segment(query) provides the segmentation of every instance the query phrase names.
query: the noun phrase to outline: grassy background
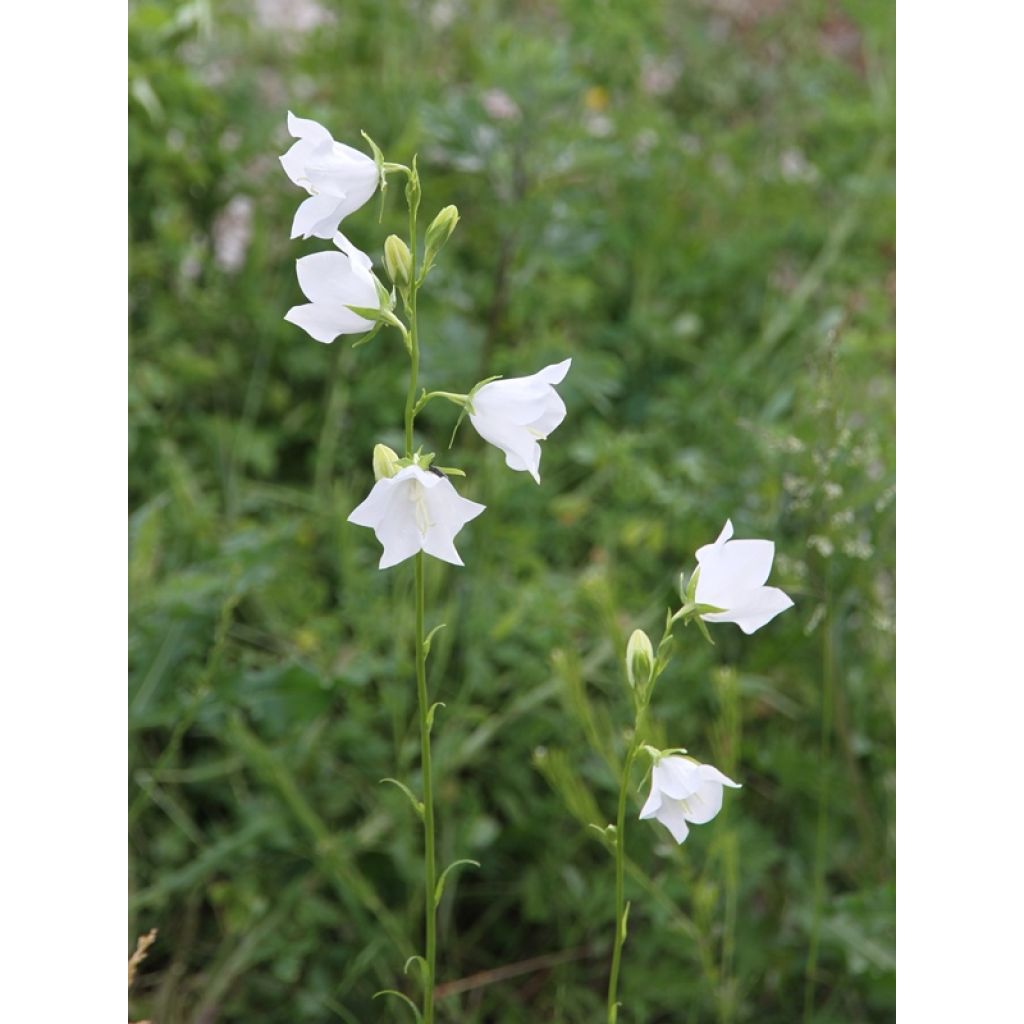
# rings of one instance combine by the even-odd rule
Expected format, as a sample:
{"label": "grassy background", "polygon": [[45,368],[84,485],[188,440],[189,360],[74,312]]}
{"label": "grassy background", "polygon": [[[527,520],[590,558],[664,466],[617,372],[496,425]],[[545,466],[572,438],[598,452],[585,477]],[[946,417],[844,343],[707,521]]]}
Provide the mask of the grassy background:
{"label": "grassy background", "polygon": [[[658,825],[631,825],[622,1022],[883,1022],[894,1019],[893,25],[889,3],[794,0],[464,2],[264,0],[130,4],[131,366],[130,939],[155,926],[160,935],[133,989],[132,1015],[159,1023],[407,1020],[401,1005],[370,1001],[380,987],[414,988],[400,968],[420,943],[420,832],[403,796],[379,778],[417,779],[410,565],[378,573],[376,540],[344,519],[371,486],[370,451],[377,440],[400,447],[406,356],[392,334],[362,349],[319,345],[281,318],[300,298],[292,261],[323,246],[287,239],[300,193],[281,172],[286,109],[320,120],[351,144],[365,128],[395,161],[420,153],[425,217],[454,202],[463,219],[420,300],[426,386],[460,390],[486,374],[522,375],[571,354],[567,419],[544,448],[542,486],[505,469],[501,455],[464,429],[450,458],[470,472],[462,492],[490,506],[459,538],[467,568],[428,565],[428,626],[447,621],[430,658],[431,695],[446,703],[435,730],[441,862],[471,856],[483,864],[452,879],[441,908],[440,1019],[450,1022],[600,1021],[611,936],[612,862],[585,824],[611,821],[628,699],[618,665],[632,627],[658,631],[679,573],[731,515],[740,534],[777,540],[776,581],[797,606],[750,639],[723,625],[712,650],[690,629],[657,693],[653,715],[667,745],[682,745],[744,782],[719,817],[676,848]],[[404,220],[395,194],[378,226],[375,203],[346,221],[345,231],[380,264],[382,240]],[[443,450],[455,410],[437,402],[422,416],[423,442]]]}

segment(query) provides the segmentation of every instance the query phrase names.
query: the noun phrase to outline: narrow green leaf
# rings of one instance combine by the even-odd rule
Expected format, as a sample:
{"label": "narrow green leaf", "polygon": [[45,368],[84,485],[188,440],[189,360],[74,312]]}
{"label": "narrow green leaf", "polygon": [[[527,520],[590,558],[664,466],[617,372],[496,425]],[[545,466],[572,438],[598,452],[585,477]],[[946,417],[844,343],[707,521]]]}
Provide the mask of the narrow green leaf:
{"label": "narrow green leaf", "polygon": [[622,943],[626,940],[628,933],[627,923],[631,905],[631,901],[627,901],[625,905],[620,924],[620,931]]}
{"label": "narrow green leaf", "polygon": [[446,867],[438,879],[435,889],[434,900],[434,907],[438,907],[441,901],[447,876],[456,867],[462,865],[471,865],[478,868],[480,867],[479,862],[469,859],[460,859],[453,862]]}
{"label": "narrow green leaf", "polygon": [[423,820],[424,814],[424,805],[413,793],[407,785],[393,778],[388,777],[380,780],[380,783],[389,783],[397,787],[406,795],[420,819]]}
{"label": "narrow green leaf", "polygon": [[432,731],[436,710],[441,707],[447,707],[443,702],[434,702],[428,710],[426,718],[428,731]]}
{"label": "narrow green leaf", "polygon": [[446,467],[438,466],[437,468],[443,472],[448,476],[466,477],[466,473],[460,469],[452,467]]}
{"label": "narrow green leaf", "polygon": [[386,990],[382,990],[374,994],[373,999],[383,996],[392,996],[398,998],[409,1006],[413,1013],[418,1024],[422,1024],[422,1015],[419,1009],[411,999],[402,993],[391,989]]}
{"label": "narrow green leaf", "polygon": [[433,628],[426,637],[424,643],[424,657],[428,656],[430,652],[432,640],[435,634],[446,627],[446,623],[441,623]]}
{"label": "narrow green leaf", "polygon": [[407,959],[403,968],[403,973],[408,974],[410,964],[415,962],[419,967],[422,979],[425,981],[428,975],[428,964],[424,957],[414,954]]}

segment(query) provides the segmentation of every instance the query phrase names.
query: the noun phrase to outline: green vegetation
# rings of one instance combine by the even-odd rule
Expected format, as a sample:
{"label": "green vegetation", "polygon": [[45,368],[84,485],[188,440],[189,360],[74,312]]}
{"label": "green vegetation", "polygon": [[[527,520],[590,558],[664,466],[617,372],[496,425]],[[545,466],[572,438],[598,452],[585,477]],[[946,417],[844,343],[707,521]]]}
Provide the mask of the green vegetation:
{"label": "green vegetation", "polygon": [[[776,539],[775,582],[797,605],[751,638],[721,625],[712,649],[690,628],[658,690],[662,746],[686,746],[745,785],[678,849],[661,826],[627,816],[629,927],[621,984],[621,1024],[878,1023],[894,1019],[893,25],[889,3],[794,0],[467,2],[135,1],[130,8],[131,322],[130,939],[160,929],[133,987],[132,1016],[159,1024],[411,1021],[406,1006],[371,996],[384,987],[417,991],[401,965],[421,947],[421,831],[404,795],[381,778],[419,783],[411,563],[378,573],[376,540],[344,519],[371,487],[374,443],[401,448],[406,355],[393,331],[354,351],[348,338],[323,347],[281,317],[300,300],[293,260],[326,244],[287,239],[299,193],[279,168],[289,107],[355,146],[365,128],[394,161],[420,156],[424,219],[454,202],[462,219],[419,299],[423,385],[438,390],[493,374],[521,375],[572,355],[562,393],[570,414],[545,447],[540,488],[464,427],[461,493],[489,507],[459,535],[465,570],[427,560],[427,629],[445,621],[431,648],[431,697],[445,702],[434,731],[440,865],[465,856],[482,864],[451,873],[440,909],[439,1022],[601,1021],[612,941],[613,863],[594,829],[616,818],[616,773],[632,711],[620,665],[634,626],[659,635],[680,574],[731,515],[739,535]],[[343,224],[380,266],[374,244],[405,223],[400,195],[388,195],[379,227],[376,200]],[[422,413],[423,435],[443,450],[458,410],[438,401]]]}

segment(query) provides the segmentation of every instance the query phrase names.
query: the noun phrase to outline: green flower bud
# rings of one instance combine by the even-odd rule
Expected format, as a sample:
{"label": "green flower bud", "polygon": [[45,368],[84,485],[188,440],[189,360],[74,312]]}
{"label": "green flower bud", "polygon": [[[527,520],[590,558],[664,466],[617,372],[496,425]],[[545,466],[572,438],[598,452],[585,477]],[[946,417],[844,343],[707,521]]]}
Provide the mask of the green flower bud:
{"label": "green flower bud", "polygon": [[387,446],[382,444],[378,444],[374,446],[373,457],[373,467],[375,480],[379,481],[383,478],[393,478],[399,471],[400,467],[398,454]]}
{"label": "green flower bud", "polygon": [[459,220],[459,214],[457,208],[453,205],[449,205],[440,211],[427,229],[425,239],[424,272],[428,271],[432,266],[437,255],[451,236]]}
{"label": "green flower bud", "polygon": [[386,268],[391,279],[398,288],[403,290],[408,288],[412,273],[412,256],[406,243],[393,233],[386,240],[384,244],[384,260]]}
{"label": "green flower bud", "polygon": [[637,629],[632,634],[627,644],[626,659],[626,666],[627,674],[630,685],[633,689],[645,689],[651,681],[654,672],[655,658],[652,642],[644,631]]}

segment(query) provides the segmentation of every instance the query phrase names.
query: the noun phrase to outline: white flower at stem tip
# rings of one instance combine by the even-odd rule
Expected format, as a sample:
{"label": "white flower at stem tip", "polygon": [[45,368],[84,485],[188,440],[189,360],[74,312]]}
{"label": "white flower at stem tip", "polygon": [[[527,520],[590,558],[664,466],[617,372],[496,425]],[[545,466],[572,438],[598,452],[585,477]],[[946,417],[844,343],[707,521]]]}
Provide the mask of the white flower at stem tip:
{"label": "white flower at stem tip", "polygon": [[296,117],[288,112],[288,132],[298,140],[279,158],[288,177],[296,184],[306,189],[309,194],[296,211],[291,231],[291,238],[313,236],[330,239],[343,219],[364,205],[372,196],[378,186],[379,174],[375,160],[361,152],[333,139],[328,130],[316,121]]}
{"label": "white flower at stem tip", "polygon": [[284,319],[301,327],[317,341],[329,343],[342,334],[359,334],[371,330],[376,324],[347,309],[350,305],[368,308],[379,308],[380,303],[369,257],[339,233],[334,235],[334,241],[340,252],[324,251],[300,258],[295,262],[299,284],[310,303],[290,308]]}
{"label": "white flower at stem tip", "polygon": [[687,823],[702,824],[711,821],[721,809],[723,800],[723,787],[742,788],[712,765],[696,763],[683,756],[666,756],[659,759],[653,766],[650,793],[639,815],[642,820],[654,818],[668,829],[679,845],[685,840],[689,831]]}
{"label": "white flower at stem tip", "polygon": [[505,452],[507,465],[514,470],[529,472],[538,484],[541,453],[539,441],[544,440],[561,424],[566,414],[566,406],[553,387],[564,379],[571,365],[571,358],[551,365],[528,377],[498,380],[486,384],[473,395],[470,421],[483,439]]}
{"label": "white flower at stem tip", "polygon": [[422,551],[444,561],[460,566],[464,564],[454,545],[454,539],[464,525],[482,513],[486,506],[461,497],[446,476],[411,465],[403,468],[393,477],[383,477],[376,482],[368,497],[349,515],[348,521],[356,525],[372,528],[384,548],[379,564],[380,569],[388,568]]}
{"label": "white flower at stem tip", "polygon": [[714,544],[703,545],[696,553],[699,571],[695,595],[696,603],[721,608],[723,612],[703,614],[705,622],[735,622],[745,634],[751,634],[783,611],[793,606],[793,601],[780,588],[764,586],[770,572],[774,556],[774,543],[763,539],[731,540],[733,532],[732,520],[728,520]]}

